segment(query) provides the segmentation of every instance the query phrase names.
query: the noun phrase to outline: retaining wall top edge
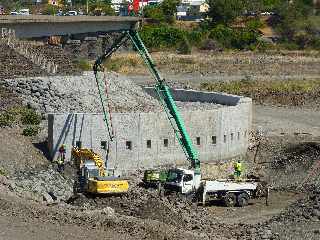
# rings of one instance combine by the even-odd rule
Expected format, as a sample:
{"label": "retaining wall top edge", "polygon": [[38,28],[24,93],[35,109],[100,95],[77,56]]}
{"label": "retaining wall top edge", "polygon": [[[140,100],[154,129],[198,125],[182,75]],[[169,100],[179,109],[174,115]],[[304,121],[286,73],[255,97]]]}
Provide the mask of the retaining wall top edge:
{"label": "retaining wall top edge", "polygon": [[[197,109],[187,110],[179,108],[179,112],[182,113],[201,112],[214,112],[220,109],[225,108],[234,107],[236,106],[223,106],[212,109],[208,109],[202,110],[204,109],[195,110]],[[103,115],[103,113],[82,112],[70,112],[64,113],[58,112],[60,113],[47,113],[48,116],[53,116],[62,115],[60,116],[73,114],[75,115],[79,114],[92,115]],[[165,112],[163,111],[157,111],[153,112],[123,112],[125,113],[115,112],[111,114],[118,115],[127,115],[136,114],[140,115],[157,114],[165,114]]]}

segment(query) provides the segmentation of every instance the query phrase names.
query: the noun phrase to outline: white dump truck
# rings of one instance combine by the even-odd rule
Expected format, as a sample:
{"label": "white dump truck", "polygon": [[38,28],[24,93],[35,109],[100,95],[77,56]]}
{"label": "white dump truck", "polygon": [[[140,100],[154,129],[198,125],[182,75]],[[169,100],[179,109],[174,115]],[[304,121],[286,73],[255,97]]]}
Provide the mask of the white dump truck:
{"label": "white dump truck", "polygon": [[259,182],[252,180],[237,181],[233,180],[200,180],[199,175],[195,175],[193,170],[191,170],[180,168],[177,168],[168,170],[167,180],[164,184],[164,188],[186,194],[196,193],[200,202],[204,205],[210,200],[216,199],[218,200],[222,200],[225,206],[231,207],[234,206],[238,206],[242,207],[248,205],[249,199],[256,196],[260,193],[260,189]]}

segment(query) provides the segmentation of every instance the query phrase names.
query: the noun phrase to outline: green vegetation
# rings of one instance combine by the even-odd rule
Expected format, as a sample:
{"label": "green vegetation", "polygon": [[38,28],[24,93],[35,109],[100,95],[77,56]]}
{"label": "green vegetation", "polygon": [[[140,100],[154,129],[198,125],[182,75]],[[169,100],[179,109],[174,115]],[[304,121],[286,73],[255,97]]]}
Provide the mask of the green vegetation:
{"label": "green vegetation", "polygon": [[108,1],[91,1],[91,4],[89,6],[89,10],[92,14],[97,15],[115,15],[115,11],[114,10],[111,6],[110,2]]}
{"label": "green vegetation", "polygon": [[220,43],[224,48],[248,49],[254,48],[254,47],[258,42],[258,34],[255,30],[247,28],[239,29],[233,29],[224,25],[218,25],[210,31],[209,38],[213,39]]}
{"label": "green vegetation", "polygon": [[0,168],[0,175],[5,176],[7,175],[7,173],[4,169]]}
{"label": "green vegetation", "polygon": [[13,114],[7,111],[0,113],[0,127],[8,127],[6,126],[10,127],[14,124],[16,120],[16,116]]}
{"label": "green vegetation", "polygon": [[[236,0],[232,1],[218,0],[207,0],[210,9],[205,16],[202,16],[207,19],[196,28],[182,29],[175,26],[173,18],[174,8],[179,3],[175,0],[166,0],[158,6],[149,6],[144,9],[144,16],[156,20],[158,24],[151,24],[144,26],[141,32],[142,37],[148,47],[154,50],[179,50],[180,46],[189,41],[191,48],[211,49],[215,47],[227,49],[248,50],[253,50],[264,51],[270,47],[270,43],[264,42],[260,37],[260,29],[266,25],[271,26],[281,38],[277,48],[294,49],[320,49],[320,16],[318,16],[313,5],[312,0],[294,0],[290,1],[284,0]],[[266,18],[261,21],[260,13],[265,11],[273,12],[274,14]]]}
{"label": "green vegetation", "polygon": [[8,109],[0,113],[0,127],[11,127],[15,124],[20,125],[18,124],[27,125],[27,126],[23,131],[23,135],[28,136],[33,136],[37,134],[39,130],[39,125],[41,121],[41,116],[33,109],[28,108],[19,106],[15,106]]}
{"label": "green vegetation", "polygon": [[42,9],[42,13],[46,15],[54,15],[58,13],[59,9],[59,7],[49,4],[45,4],[47,5],[44,5]]}
{"label": "green vegetation", "polygon": [[244,79],[240,81],[220,82],[216,83],[201,83],[201,89],[210,91],[223,92],[227,92],[231,94],[242,95],[247,96],[252,98],[259,103],[263,103],[267,100],[277,104],[292,105],[302,105],[308,100],[312,101],[319,96],[320,92],[320,80],[300,80],[280,81],[276,80],[272,81],[255,81],[247,79]]}
{"label": "green vegetation", "polygon": [[91,71],[92,69],[92,64],[86,59],[76,59],[74,63],[83,71]]}
{"label": "green vegetation", "polygon": [[281,37],[281,42],[290,49],[294,48],[297,49],[302,49],[311,48],[320,49],[319,46],[320,38],[319,34],[320,30],[320,16],[317,16],[317,13],[313,7],[313,0],[296,0],[289,3],[284,1],[275,6],[275,9],[279,15],[272,23],[273,26]]}
{"label": "green vegetation", "polygon": [[34,136],[38,134],[39,132],[39,126],[29,126],[25,128],[24,127],[22,135],[27,136]]}
{"label": "green vegetation", "polygon": [[239,16],[243,13],[245,7],[244,5],[244,1],[242,0],[224,1],[226,0],[207,0],[207,2],[209,6],[209,10],[207,14],[211,21],[211,25],[216,26],[214,25],[222,24],[227,25],[231,23]]}
{"label": "green vegetation", "polygon": [[182,40],[178,46],[177,50],[179,54],[191,54],[191,46],[188,39],[184,36]]}
{"label": "green vegetation", "polygon": [[158,21],[163,23],[163,22],[171,24],[175,22],[175,18],[176,8],[178,5],[180,1],[178,0],[165,0],[160,4],[156,6],[146,6],[143,13],[144,17],[151,18]]}
{"label": "green vegetation", "polygon": [[21,110],[21,123],[25,125],[36,125],[40,124],[41,120],[41,116],[33,109],[25,109],[25,108]]}
{"label": "green vegetation", "polygon": [[178,44],[186,37],[187,33],[187,31],[178,29],[174,27],[167,25],[161,25],[157,26],[145,26],[140,32],[141,37],[145,44],[148,48],[161,49],[171,49],[177,47]]}
{"label": "green vegetation", "polygon": [[133,54],[129,54],[124,57],[122,56],[115,56],[113,57],[105,63],[105,67],[110,71],[114,71],[119,72],[119,71],[124,72],[126,72],[126,69],[130,68],[134,68],[142,65],[143,64],[144,64],[140,57],[137,55]]}

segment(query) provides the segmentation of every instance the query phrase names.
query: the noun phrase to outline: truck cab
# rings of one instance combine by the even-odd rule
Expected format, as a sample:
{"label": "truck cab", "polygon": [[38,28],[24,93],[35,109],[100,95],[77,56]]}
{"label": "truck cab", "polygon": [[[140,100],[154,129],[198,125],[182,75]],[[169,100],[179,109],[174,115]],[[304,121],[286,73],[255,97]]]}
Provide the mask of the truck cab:
{"label": "truck cab", "polygon": [[195,175],[193,170],[191,170],[180,168],[177,168],[173,169],[169,169],[167,177],[167,180],[165,184],[165,188],[176,191],[181,193],[186,194],[193,192],[197,189],[198,185],[196,180],[197,178]]}

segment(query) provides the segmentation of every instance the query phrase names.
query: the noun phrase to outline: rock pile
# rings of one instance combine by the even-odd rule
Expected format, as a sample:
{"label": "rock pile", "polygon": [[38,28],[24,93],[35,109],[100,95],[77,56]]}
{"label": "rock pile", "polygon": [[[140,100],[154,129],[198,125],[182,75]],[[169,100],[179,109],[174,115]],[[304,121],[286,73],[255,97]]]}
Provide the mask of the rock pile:
{"label": "rock pile", "polygon": [[[87,72],[80,76],[59,76],[31,78],[9,79],[3,81],[4,86],[19,94],[24,100],[24,104],[27,104],[43,113],[52,112],[101,112],[101,106],[98,91],[94,77],[91,72]],[[125,76],[121,76],[115,73],[107,73],[106,76],[109,92],[111,107],[113,112],[139,112],[162,111],[162,108],[158,101],[149,95],[139,86]],[[176,104],[182,108],[202,110],[215,108],[219,105],[209,103],[205,104],[201,103],[185,103],[181,102]]]}
{"label": "rock pile", "polygon": [[52,167],[49,166],[47,169],[43,169],[41,170],[37,169],[33,169],[24,171],[16,172],[14,176],[10,180],[10,186],[11,190],[17,193],[18,195],[29,198],[39,201],[46,201],[47,203],[51,203],[55,201],[65,201],[69,199],[73,194],[73,189],[74,181],[70,177],[65,177],[58,172]]}
{"label": "rock pile", "polygon": [[311,195],[306,198],[300,200],[291,205],[288,209],[278,216],[272,218],[271,222],[299,222],[307,220],[310,220],[315,222],[319,222],[320,220],[320,189],[315,188],[318,189],[314,191]]}

